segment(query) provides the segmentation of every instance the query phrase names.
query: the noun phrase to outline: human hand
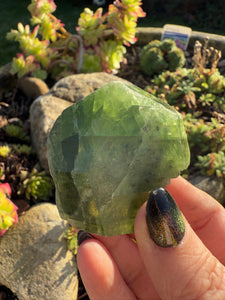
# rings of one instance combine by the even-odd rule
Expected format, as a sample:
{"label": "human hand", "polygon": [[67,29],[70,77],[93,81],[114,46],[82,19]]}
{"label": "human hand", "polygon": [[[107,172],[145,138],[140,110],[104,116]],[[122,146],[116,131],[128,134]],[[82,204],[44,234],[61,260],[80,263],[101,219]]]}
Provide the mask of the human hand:
{"label": "human hand", "polygon": [[180,238],[179,244],[173,247],[164,248],[157,245],[150,236],[146,220],[146,203],[138,210],[134,226],[136,244],[129,235],[106,237],[84,233],[79,234],[79,241],[82,242],[78,250],[77,261],[80,273],[90,299],[95,300],[127,300],[140,299],[157,300],[161,299],[166,300],[181,300],[202,299],[217,300],[225,299],[225,209],[212,197],[193,186],[181,177],[171,180],[170,185],[166,188],[176,201],[184,216],[185,232]]}

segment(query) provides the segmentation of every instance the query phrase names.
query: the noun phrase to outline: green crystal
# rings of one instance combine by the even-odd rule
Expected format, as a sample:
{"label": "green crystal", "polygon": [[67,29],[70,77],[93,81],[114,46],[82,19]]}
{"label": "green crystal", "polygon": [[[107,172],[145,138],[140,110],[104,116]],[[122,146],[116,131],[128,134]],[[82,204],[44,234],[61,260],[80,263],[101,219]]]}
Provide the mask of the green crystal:
{"label": "green crystal", "polygon": [[55,123],[49,135],[48,142],[48,160],[51,174],[55,183],[56,191],[56,201],[61,217],[67,220],[76,228],[103,235],[115,235],[133,232],[134,219],[138,209],[147,198],[150,191],[169,183],[170,178],[177,177],[180,171],[188,167],[190,157],[187,139],[182,119],[178,112],[170,106],[144,91],[131,84],[127,84],[120,82],[111,82],[64,110]]}

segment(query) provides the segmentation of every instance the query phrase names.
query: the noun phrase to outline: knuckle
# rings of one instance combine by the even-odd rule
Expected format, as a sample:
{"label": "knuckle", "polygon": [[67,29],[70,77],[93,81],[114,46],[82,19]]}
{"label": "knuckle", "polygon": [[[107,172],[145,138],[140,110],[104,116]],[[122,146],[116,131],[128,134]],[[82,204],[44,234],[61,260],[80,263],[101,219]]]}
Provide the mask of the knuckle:
{"label": "knuckle", "polygon": [[212,256],[210,252],[206,252],[197,258],[197,262],[192,273],[190,277],[187,281],[180,294],[181,298],[177,299],[209,300],[214,299],[214,300],[225,299],[225,268],[216,258]]}
{"label": "knuckle", "polygon": [[211,299],[225,299],[225,272],[224,267],[220,262],[215,259],[214,258],[214,262],[211,265],[211,269],[208,269],[208,274],[207,272],[208,278],[205,279],[208,280],[208,286],[205,292],[201,297],[200,299],[202,300]]}

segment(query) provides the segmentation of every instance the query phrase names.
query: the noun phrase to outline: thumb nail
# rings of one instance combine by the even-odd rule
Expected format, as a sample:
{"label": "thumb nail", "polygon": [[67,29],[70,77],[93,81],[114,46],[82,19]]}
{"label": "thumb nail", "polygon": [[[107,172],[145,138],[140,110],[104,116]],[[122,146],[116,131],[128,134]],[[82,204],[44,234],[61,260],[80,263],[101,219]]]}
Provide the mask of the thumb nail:
{"label": "thumb nail", "polygon": [[183,238],[185,231],[185,226],[183,218],[181,213],[175,201],[171,195],[163,188],[158,188],[150,193],[146,208],[146,219],[147,225],[150,235],[152,239],[158,246],[163,247],[173,247],[179,244]]}
{"label": "thumb nail", "polygon": [[84,241],[88,239],[92,239],[94,237],[89,233],[85,231],[81,230],[78,232],[77,239],[79,247]]}

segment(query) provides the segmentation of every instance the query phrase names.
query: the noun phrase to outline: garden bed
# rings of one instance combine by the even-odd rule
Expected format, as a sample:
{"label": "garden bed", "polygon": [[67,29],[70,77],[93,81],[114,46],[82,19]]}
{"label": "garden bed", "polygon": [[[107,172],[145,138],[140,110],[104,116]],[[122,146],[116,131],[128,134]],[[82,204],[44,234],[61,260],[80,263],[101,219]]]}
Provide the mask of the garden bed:
{"label": "garden bed", "polygon": [[[0,140],[5,143],[16,144],[24,144],[31,147],[31,141],[29,125],[29,109],[30,105],[34,99],[28,99],[23,91],[17,87],[15,77],[9,75],[8,71],[9,67],[5,66],[6,74],[2,75],[1,82],[6,83],[8,80],[8,83],[13,82],[13,89],[9,83],[7,91],[7,85],[2,84],[4,87],[1,103],[1,108],[0,123],[1,127],[0,134]],[[126,56],[127,63],[119,72],[118,76],[128,80],[143,89],[149,86],[152,76],[147,76],[141,72],[139,64],[139,56],[142,48],[145,43],[160,37],[162,29],[153,30],[152,28],[138,28],[138,41],[137,45],[130,47]],[[11,159],[1,158],[1,164],[4,165],[5,173],[4,178],[0,179],[5,182],[9,182],[12,187],[13,194],[12,195],[12,199],[20,206],[18,202],[18,196],[17,192],[18,188],[22,183],[20,181],[20,175],[21,170],[30,172],[35,168],[41,171],[36,154],[32,152],[28,155],[24,153],[19,153],[19,151],[13,151],[13,154],[9,157]],[[13,136],[9,136],[4,129],[2,128],[8,124],[22,126],[21,129],[23,133],[21,138]],[[193,50],[190,46],[187,56],[187,60],[189,59],[188,67],[191,67],[191,58]],[[225,38],[221,36],[217,36],[217,41],[220,45],[225,44]],[[199,33],[197,37],[201,39],[208,35],[205,33]],[[208,119],[213,116],[214,111],[208,111]],[[23,206],[21,213],[25,207],[28,208],[30,204],[30,199],[27,205]],[[224,68],[221,68],[221,72],[224,73]],[[224,116],[221,115],[221,119],[224,120]],[[50,82],[49,85],[52,86],[53,82]],[[210,39],[209,42],[213,42]],[[51,201],[54,201],[52,197]]]}
{"label": "garden bed", "polygon": [[[24,90],[17,87],[17,81],[14,76],[9,75],[7,66],[4,76],[0,77],[0,87],[4,87],[1,94],[0,112],[0,143],[7,143],[11,145],[11,152],[10,156],[0,157],[0,167],[2,170],[1,182],[8,182],[12,189],[12,200],[19,208],[19,215],[22,214],[32,206],[40,201],[31,196],[27,197],[22,174],[28,178],[31,172],[42,172],[43,170],[40,165],[36,154],[32,149],[32,145],[29,120],[29,108],[34,99],[26,97]],[[126,57],[128,64],[123,67],[118,74],[118,76],[126,79],[144,89],[149,85],[153,77],[144,75],[139,66],[139,56],[143,45],[154,39],[161,39],[162,28],[152,29],[154,28],[138,28],[138,43],[134,46],[128,48],[128,52]],[[193,50],[193,45],[196,39],[203,41],[207,35],[209,38],[209,46],[213,45],[216,48],[225,51],[225,36],[210,35],[205,33],[192,32],[189,46],[187,56],[190,68],[191,64],[191,58]],[[215,117],[215,111],[206,106],[203,118],[210,120],[211,117]],[[17,133],[4,130],[6,125],[17,125]],[[44,201],[46,201],[54,203],[54,188]],[[190,177],[194,177],[199,171],[194,166],[190,173]],[[221,114],[221,124],[225,124],[225,116]],[[224,68],[220,67],[221,74],[224,74]],[[49,87],[51,87],[53,82],[48,81]],[[22,145],[27,147],[22,148],[14,145]],[[11,296],[5,299],[17,299]],[[189,112],[193,113],[190,107]],[[19,133],[18,128],[22,129]],[[81,294],[84,293],[82,289]]]}

